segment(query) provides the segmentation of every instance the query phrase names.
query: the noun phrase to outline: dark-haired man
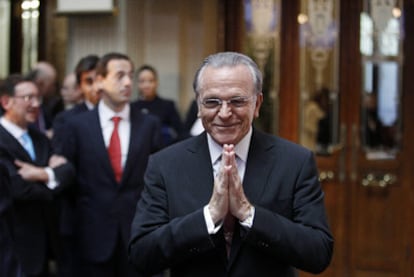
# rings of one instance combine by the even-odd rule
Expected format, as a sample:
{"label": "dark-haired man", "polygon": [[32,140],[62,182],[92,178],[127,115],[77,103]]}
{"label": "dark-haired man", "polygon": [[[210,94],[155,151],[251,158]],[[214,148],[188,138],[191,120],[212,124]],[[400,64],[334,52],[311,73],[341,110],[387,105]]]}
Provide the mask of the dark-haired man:
{"label": "dark-haired man", "polygon": [[1,96],[1,104],[6,113],[0,118],[0,160],[6,165],[10,179],[10,190],[13,203],[11,218],[13,242],[12,246],[19,265],[18,271],[21,276],[45,276],[48,272],[48,261],[57,257],[58,253],[57,230],[56,196],[61,193],[72,184],[74,173],[73,167],[64,157],[53,154],[49,139],[45,135],[32,125],[37,119],[42,99],[35,83],[18,75],[11,75],[5,81]]}
{"label": "dark-haired man", "polygon": [[99,60],[99,57],[95,55],[88,55],[82,58],[81,58],[75,68],[76,86],[82,95],[83,101],[72,108],[68,110],[60,112],[55,118],[53,122],[53,128],[52,145],[57,152],[62,152],[62,145],[65,135],[65,124],[69,118],[71,118],[76,115],[93,109],[99,100],[99,95],[94,86],[94,81],[96,73],[95,70],[97,64]]}
{"label": "dark-haired man", "polygon": [[99,60],[96,69],[95,84],[101,95],[101,99],[95,109],[81,114],[68,121],[67,125],[67,134],[63,148],[64,155],[74,164],[77,171],[77,185],[75,195],[75,237],[81,259],[79,276],[136,276],[132,265],[128,263],[127,252],[127,247],[134,210],[143,188],[143,176],[149,154],[159,149],[160,135],[160,123],[154,116],[142,114],[138,109],[131,109],[130,104],[132,89],[133,64],[128,56],[120,53],[108,53]]}

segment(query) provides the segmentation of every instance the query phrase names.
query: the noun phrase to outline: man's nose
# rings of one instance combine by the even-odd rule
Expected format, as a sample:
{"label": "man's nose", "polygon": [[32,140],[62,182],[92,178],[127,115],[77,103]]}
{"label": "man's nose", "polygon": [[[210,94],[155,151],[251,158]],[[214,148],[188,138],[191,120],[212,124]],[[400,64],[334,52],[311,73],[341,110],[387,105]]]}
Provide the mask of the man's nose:
{"label": "man's nose", "polygon": [[127,74],[124,78],[124,85],[127,86],[131,86],[132,84],[132,77],[128,75]]}
{"label": "man's nose", "polygon": [[219,116],[223,117],[227,117],[231,115],[232,113],[232,111],[230,105],[226,102],[228,101],[222,101],[221,105],[219,109]]}

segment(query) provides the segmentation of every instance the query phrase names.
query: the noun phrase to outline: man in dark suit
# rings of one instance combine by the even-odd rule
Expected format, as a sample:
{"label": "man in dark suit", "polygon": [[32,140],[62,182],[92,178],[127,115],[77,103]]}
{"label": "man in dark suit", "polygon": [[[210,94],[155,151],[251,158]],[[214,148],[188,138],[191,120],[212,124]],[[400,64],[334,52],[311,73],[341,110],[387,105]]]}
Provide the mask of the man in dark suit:
{"label": "man in dark suit", "polygon": [[96,108],[92,111],[80,114],[67,122],[67,139],[64,144],[64,154],[75,165],[77,172],[77,188],[75,196],[75,209],[76,213],[75,236],[81,258],[80,276],[136,276],[133,267],[128,263],[127,254],[127,247],[134,210],[143,188],[143,176],[147,163],[148,155],[159,148],[160,134],[160,125],[158,120],[152,116],[142,114],[139,110],[131,108],[129,103],[132,91],[133,65],[129,57],[119,53],[109,53],[102,57],[97,65],[95,83],[101,94],[101,99]]}
{"label": "man in dark suit", "polygon": [[271,135],[265,134],[252,127],[253,119],[259,115],[259,110],[263,100],[262,90],[262,76],[256,64],[247,56],[231,52],[209,55],[195,75],[194,87],[205,132],[198,136],[178,143],[151,156],[145,175],[145,187],[133,221],[129,249],[130,259],[140,272],[148,275],[170,267],[171,276],[296,276],[295,268],[315,273],[323,271],[328,265],[332,256],[333,241],[326,219],[324,205],[324,196],[319,183],[316,166],[311,152],[297,145]]}
{"label": "man in dark suit", "polygon": [[54,155],[48,138],[37,129],[28,125],[34,122],[38,115],[41,99],[37,86],[32,82],[18,75],[11,75],[6,79],[4,92],[1,96],[1,103],[6,113],[0,119],[0,159],[6,165],[10,179],[10,188],[13,205],[11,216],[11,235],[13,239],[12,246],[17,258],[19,265],[17,272],[23,276],[43,276],[48,273],[47,265],[50,260],[56,258],[58,248],[57,241],[57,217],[55,203],[55,197],[71,184],[74,173],[73,167],[62,156]]}
{"label": "man in dark suit", "polygon": [[[52,146],[57,153],[61,153],[63,148],[63,143],[66,137],[66,122],[77,115],[94,109],[99,100],[99,96],[94,86],[94,82],[96,74],[95,68],[99,60],[98,55],[87,55],[79,60],[75,68],[76,84],[77,89],[81,92],[83,101],[72,108],[61,112],[56,116],[53,122],[53,127]],[[74,276],[79,264],[77,264],[79,255],[76,251],[74,236],[74,190],[69,190],[61,199],[60,204],[61,212],[60,231],[62,242],[63,253],[60,264],[60,276]]]}
{"label": "man in dark suit", "polygon": [[91,110],[95,107],[99,100],[99,96],[94,86],[94,81],[96,73],[95,68],[99,60],[99,57],[95,55],[88,55],[82,58],[81,58],[75,68],[76,81],[78,89],[79,89],[82,95],[83,99],[82,103],[76,105],[71,109],[60,112],[55,118],[53,122],[53,129],[52,144],[54,148],[57,152],[61,152],[62,146],[65,136],[65,124],[69,118],[71,118],[80,113]]}

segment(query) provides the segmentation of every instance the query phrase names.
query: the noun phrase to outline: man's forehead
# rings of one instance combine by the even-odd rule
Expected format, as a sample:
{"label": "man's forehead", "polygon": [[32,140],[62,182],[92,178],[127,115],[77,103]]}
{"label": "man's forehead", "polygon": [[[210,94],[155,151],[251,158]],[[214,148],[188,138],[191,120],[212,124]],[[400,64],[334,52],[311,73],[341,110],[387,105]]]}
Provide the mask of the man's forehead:
{"label": "man's forehead", "polygon": [[113,59],[109,61],[107,67],[108,67],[108,71],[115,71],[113,72],[124,71],[126,68],[128,71],[132,71],[132,62],[128,60],[124,59]]}
{"label": "man's forehead", "polygon": [[15,92],[27,92],[38,93],[38,88],[34,82],[30,81],[23,81],[19,83],[15,86]]}

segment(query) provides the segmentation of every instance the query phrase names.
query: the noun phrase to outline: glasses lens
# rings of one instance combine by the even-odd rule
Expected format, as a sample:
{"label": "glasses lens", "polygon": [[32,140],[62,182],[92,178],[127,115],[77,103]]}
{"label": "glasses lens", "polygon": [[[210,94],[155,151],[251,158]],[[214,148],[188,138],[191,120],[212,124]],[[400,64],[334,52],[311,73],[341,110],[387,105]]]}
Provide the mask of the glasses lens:
{"label": "glasses lens", "polygon": [[230,104],[235,107],[242,107],[247,103],[249,99],[248,98],[238,97],[236,98],[230,99],[229,104]]}
{"label": "glasses lens", "polygon": [[205,107],[209,109],[213,109],[216,108],[221,105],[221,100],[219,99],[215,99],[211,98],[213,99],[204,99],[203,102],[202,102]]}

